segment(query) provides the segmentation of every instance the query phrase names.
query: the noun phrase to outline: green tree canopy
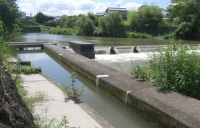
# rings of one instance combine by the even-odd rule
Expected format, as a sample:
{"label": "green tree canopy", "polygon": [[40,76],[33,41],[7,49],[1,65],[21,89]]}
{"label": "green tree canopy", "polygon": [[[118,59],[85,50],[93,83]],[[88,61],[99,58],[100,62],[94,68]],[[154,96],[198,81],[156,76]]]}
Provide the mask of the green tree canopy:
{"label": "green tree canopy", "polygon": [[77,22],[78,32],[79,35],[90,36],[94,34],[94,32],[95,28],[93,22],[88,16],[82,15],[81,15],[77,21],[76,24]]}
{"label": "green tree canopy", "polygon": [[125,32],[125,26],[121,16],[119,12],[115,11],[116,12],[111,12],[109,13],[105,16],[99,18],[99,24],[100,34],[104,36],[119,37],[124,36]]}
{"label": "green tree canopy", "polygon": [[172,3],[167,9],[169,13],[169,18],[171,19],[175,18],[177,19],[177,23],[180,24],[183,22],[189,22],[193,25],[192,26],[196,27],[200,27],[200,0],[171,0],[171,4]]}
{"label": "green tree canopy", "polygon": [[16,2],[16,0],[0,0],[0,19],[3,23],[4,32],[8,33],[12,32],[14,28],[13,25],[15,23],[15,19],[19,17],[20,15],[16,12],[18,12],[18,8]]}
{"label": "green tree canopy", "polygon": [[175,32],[174,31],[173,37],[177,38],[195,40],[200,40],[200,29],[199,31],[200,25],[200,0],[171,0],[172,3],[167,9],[169,13],[169,19],[176,19],[176,23],[179,25]]}
{"label": "green tree canopy", "polygon": [[78,19],[77,16],[69,16],[63,15],[59,20],[57,23],[57,25],[58,25],[63,28],[74,28],[76,24],[75,24]]}
{"label": "green tree canopy", "polygon": [[128,16],[128,22],[131,27],[137,27],[150,26],[155,27],[159,26],[159,25],[162,21],[163,16],[162,11],[162,9],[157,6],[153,6],[143,5],[141,9],[142,10],[136,11],[131,11],[129,12],[127,18]]}
{"label": "green tree canopy", "polygon": [[45,15],[41,12],[38,12],[35,16],[36,21],[41,24],[42,24],[47,21],[55,19],[55,18],[51,16]]}
{"label": "green tree canopy", "polygon": [[96,27],[98,26],[98,18],[97,15],[96,17],[94,13],[90,12],[88,12],[87,16],[91,19]]}

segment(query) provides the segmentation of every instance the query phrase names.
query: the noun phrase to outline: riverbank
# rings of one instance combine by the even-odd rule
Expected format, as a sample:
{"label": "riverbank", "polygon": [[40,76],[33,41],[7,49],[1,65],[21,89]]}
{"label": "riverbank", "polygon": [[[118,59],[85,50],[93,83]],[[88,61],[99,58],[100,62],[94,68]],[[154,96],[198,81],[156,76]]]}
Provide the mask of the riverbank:
{"label": "riverbank", "polygon": [[[98,114],[91,109],[85,104],[84,103],[76,104],[74,101],[68,100],[66,98],[63,94],[61,86],[46,76],[42,74],[36,74],[32,75],[21,75],[21,76],[23,80],[23,85],[30,95],[36,93],[37,91],[41,91],[46,93],[49,97],[49,100],[38,104],[35,107],[35,114],[37,113],[38,114],[45,117],[46,115],[47,114],[47,118],[50,119],[54,118],[58,120],[59,121],[61,121],[62,116],[67,116],[67,119],[69,122],[68,126],[72,127],[91,128],[97,127],[100,128],[102,127],[107,128],[112,128],[102,117],[98,116]],[[46,113],[44,113],[45,108],[46,110],[47,108],[47,113]],[[95,118],[96,120],[92,119]]]}

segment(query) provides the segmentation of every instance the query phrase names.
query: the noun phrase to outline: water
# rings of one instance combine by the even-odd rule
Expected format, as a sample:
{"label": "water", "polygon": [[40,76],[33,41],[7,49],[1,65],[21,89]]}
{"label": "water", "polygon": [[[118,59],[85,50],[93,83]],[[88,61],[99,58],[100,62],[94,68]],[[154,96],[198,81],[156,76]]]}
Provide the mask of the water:
{"label": "water", "polygon": [[[116,101],[110,97],[104,92],[96,87],[96,85],[87,80],[83,77],[79,75],[78,74],[78,79],[75,84],[76,84],[79,88],[81,84],[85,84],[86,85],[85,90],[81,99],[84,102],[90,107],[93,109],[113,126],[116,128],[153,128],[153,126],[134,113],[132,112],[123,105]],[[36,67],[42,67],[42,72],[46,75],[51,78],[55,81],[60,84],[66,84],[70,83],[70,72],[74,72],[71,69],[52,56],[48,55],[45,53],[24,53],[20,54],[19,52],[18,57],[19,57],[24,61],[32,61],[32,62],[31,66]]]}
{"label": "water", "polygon": [[[123,105],[114,100],[95,86],[96,85],[92,84],[87,80],[79,75],[77,78],[76,86],[83,84],[87,85],[84,92],[83,96],[81,98],[85,103],[93,109],[104,118],[112,125],[116,128],[147,128],[154,127],[129,110]],[[171,42],[168,40],[155,40],[151,39],[119,38],[112,38],[96,37],[74,36],[57,35],[53,34],[39,33],[22,33],[14,37],[12,41],[43,41],[51,43],[57,43],[59,47],[64,46],[68,46],[69,41],[83,41],[87,42],[94,43],[95,49],[101,48],[108,48],[113,45],[116,46],[132,46],[136,45],[143,46],[147,48],[157,45],[166,45]],[[72,70],[58,60],[52,56],[50,57],[42,51],[36,51],[40,53],[29,53],[17,54],[23,60],[29,60],[33,61],[31,66],[42,67],[43,73],[51,78],[55,81],[60,84],[66,84],[70,83],[70,72],[74,72]],[[146,53],[139,53],[135,54],[126,52],[126,53],[115,55],[108,55],[102,54],[96,55],[95,61],[116,69],[120,70],[128,74],[129,67],[130,69],[131,62],[136,62],[142,65],[148,65],[148,59],[149,55]],[[183,41],[183,43],[194,44],[200,44],[200,41]]]}
{"label": "water", "polygon": [[[15,36],[12,40],[13,41],[43,41],[51,43],[58,43],[58,46],[68,46],[69,41],[83,41],[91,43],[94,43],[94,46],[113,46],[111,45],[118,46],[129,46],[140,45],[138,46],[145,45],[166,45],[170,43],[170,40],[161,40],[149,39],[131,38],[117,38],[101,37],[83,36],[73,36],[61,35],[42,33],[19,33],[19,34]],[[200,41],[187,41],[183,40],[182,42],[185,44],[186,43],[190,45],[191,44],[200,44]]]}

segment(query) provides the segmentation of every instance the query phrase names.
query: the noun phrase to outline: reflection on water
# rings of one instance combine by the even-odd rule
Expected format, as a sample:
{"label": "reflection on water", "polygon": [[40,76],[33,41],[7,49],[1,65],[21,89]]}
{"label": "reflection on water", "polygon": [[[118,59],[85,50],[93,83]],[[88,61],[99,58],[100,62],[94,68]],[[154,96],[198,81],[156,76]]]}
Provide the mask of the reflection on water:
{"label": "reflection on water", "polygon": [[[113,46],[111,45],[118,46],[123,46],[146,45],[166,45],[170,43],[170,40],[166,40],[150,39],[131,38],[119,38],[101,37],[83,36],[62,35],[60,35],[52,34],[42,33],[22,33],[17,35],[11,40],[13,41],[43,41],[51,43],[57,43],[59,47],[60,46],[68,46],[68,42],[71,41],[83,41],[91,43],[94,43],[94,46]],[[184,43],[191,44],[200,44],[200,42],[198,41],[183,41],[185,40],[181,41]]]}
{"label": "reflection on water", "polygon": [[[94,85],[84,78],[79,75],[75,86],[80,86],[82,83],[87,85],[81,99],[93,109],[103,117],[112,125],[116,128],[148,128],[152,127],[151,125],[133,113],[125,107],[114,100],[105,93],[100,90]],[[168,40],[141,39],[131,38],[111,38],[97,37],[75,36],[71,36],[51,34],[39,33],[21,33],[11,40],[14,41],[24,41],[22,42],[31,41],[44,41],[50,43],[56,43],[60,46],[68,46],[69,41],[83,41],[87,42],[94,43],[95,47],[106,46],[132,46],[136,45],[140,46],[149,45],[166,45],[171,42]],[[66,84],[70,83],[70,72],[74,72],[71,69],[51,56],[51,58],[47,54],[43,53],[26,53],[17,55],[23,60],[32,60],[32,66],[38,67],[42,67],[42,72],[51,78],[55,81],[60,84]],[[131,60],[136,61],[140,64],[145,65],[148,63],[148,55],[144,53],[135,54],[131,53],[132,54],[107,55],[96,55],[95,61],[97,61],[103,64],[117,69],[127,73],[130,66]],[[200,41],[183,41],[183,43],[194,44],[200,44]],[[55,60],[50,59],[52,58]]]}
{"label": "reflection on water", "polygon": [[[119,103],[107,95],[106,93],[99,89],[93,84],[89,81],[87,80],[83,77],[79,75],[76,83],[76,86],[80,86],[82,83],[86,85],[85,90],[82,97],[81,98],[85,103],[93,109],[113,126],[116,128],[150,128],[154,126],[150,125],[147,121],[145,121],[140,117],[129,110],[123,105]],[[66,84],[70,83],[70,73],[68,72],[73,72],[73,70],[72,70],[58,60],[51,56],[54,59],[52,59],[46,53],[24,53],[22,54],[18,54],[18,55],[22,60],[26,61],[30,60],[34,62],[32,62],[32,66],[38,67],[42,67],[42,72],[49,77],[55,81],[60,84]]]}

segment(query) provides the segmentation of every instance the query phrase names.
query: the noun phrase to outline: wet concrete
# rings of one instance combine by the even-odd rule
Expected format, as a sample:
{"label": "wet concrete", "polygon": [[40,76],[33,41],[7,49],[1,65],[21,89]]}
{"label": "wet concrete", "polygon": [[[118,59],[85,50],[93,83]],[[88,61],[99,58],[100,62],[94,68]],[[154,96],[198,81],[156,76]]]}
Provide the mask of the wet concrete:
{"label": "wet concrete", "polygon": [[81,73],[82,75],[95,82],[97,75],[109,75],[109,77],[103,78],[99,78],[99,83],[98,87],[108,92],[118,100],[124,103],[126,102],[126,97],[127,91],[131,91],[130,92],[127,97],[127,106],[134,111],[156,125],[162,127],[196,127],[200,126],[200,109],[198,106],[200,105],[200,101],[174,92],[162,92],[159,87],[155,86],[149,82],[144,82],[134,78],[129,75],[108,67],[82,56],[63,49],[55,46],[56,45],[44,45],[44,49],[48,51],[53,55],[69,66],[77,72]]}

